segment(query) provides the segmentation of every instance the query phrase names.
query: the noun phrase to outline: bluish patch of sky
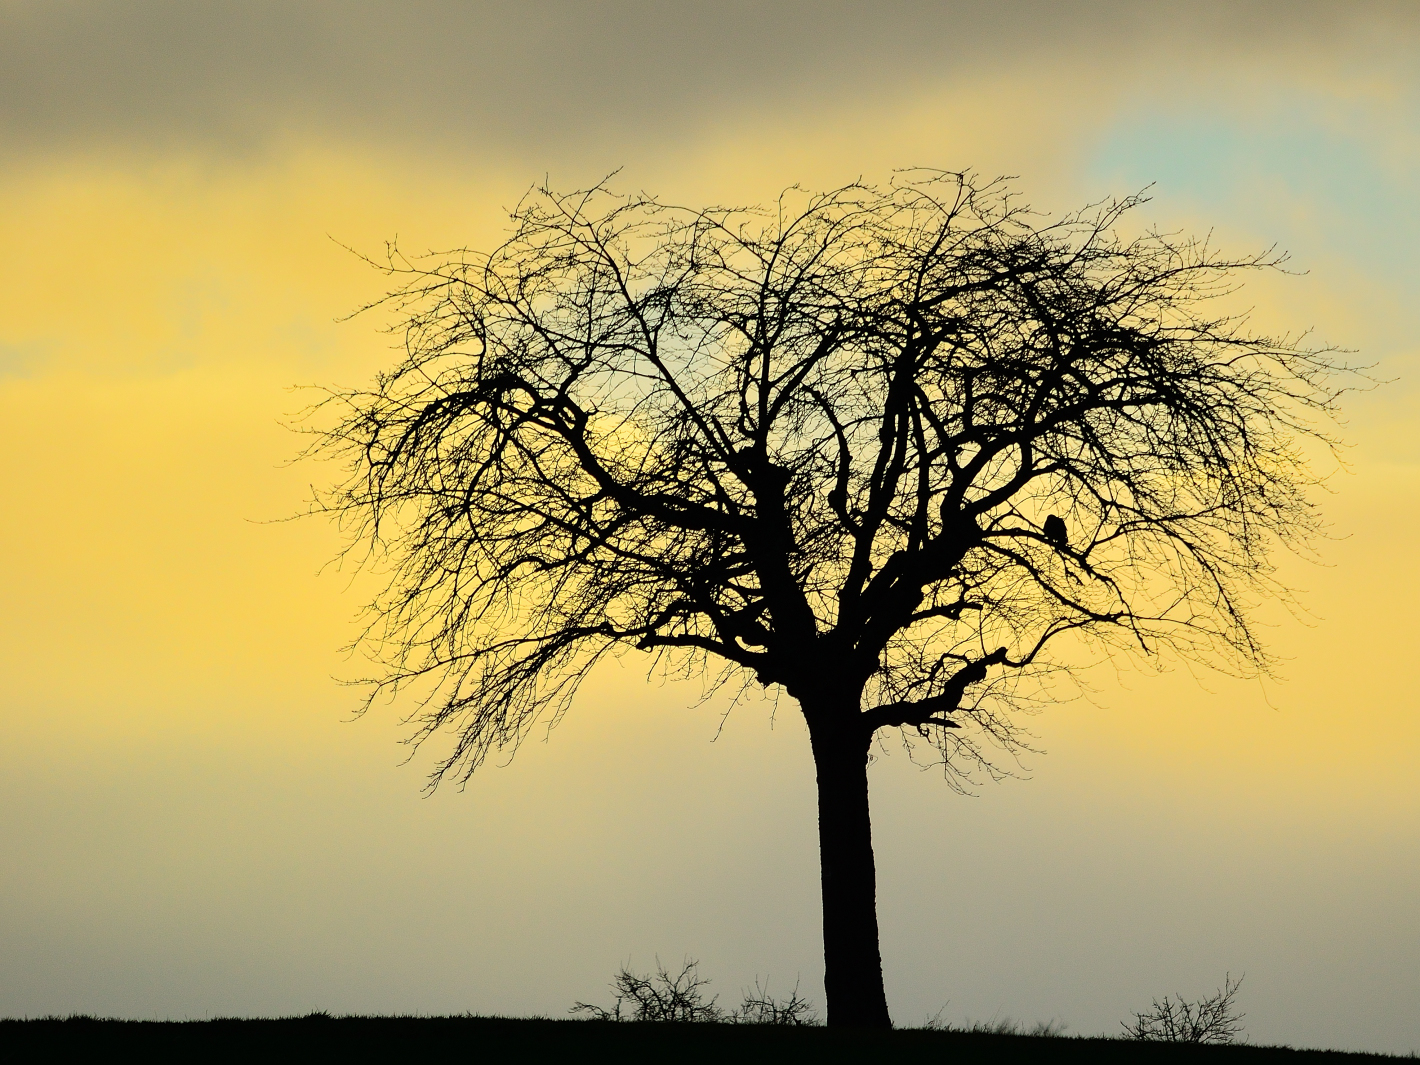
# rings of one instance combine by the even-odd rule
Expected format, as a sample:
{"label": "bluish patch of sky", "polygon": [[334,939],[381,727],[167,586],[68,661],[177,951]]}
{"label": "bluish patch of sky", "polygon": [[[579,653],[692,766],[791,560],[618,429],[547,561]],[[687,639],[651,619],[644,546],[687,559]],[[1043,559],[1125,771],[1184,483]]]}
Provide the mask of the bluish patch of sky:
{"label": "bluish patch of sky", "polygon": [[1222,103],[1208,110],[1145,109],[1133,113],[1110,129],[1091,156],[1087,173],[1091,186],[1124,193],[1155,182],[1159,199],[1185,204],[1237,233],[1253,235],[1264,245],[1275,242],[1295,253],[1302,268],[1322,257],[1339,257],[1356,271],[1413,291],[1420,283],[1420,150],[1420,107],[1388,108],[1384,125],[1360,107],[1349,117],[1331,108],[1297,106],[1229,111]]}
{"label": "bluish patch of sky", "polygon": [[36,345],[17,345],[0,342],[0,380],[28,377],[43,354]]}
{"label": "bluish patch of sky", "polygon": [[1271,105],[1224,99],[1142,107],[1108,129],[1088,157],[1085,172],[1090,187],[1120,195],[1152,184],[1155,203],[1145,216],[1164,224],[1170,216],[1193,215],[1186,225],[1217,224],[1223,249],[1232,252],[1256,251],[1272,245],[1291,254],[1291,265],[1337,287],[1353,314],[1342,335],[1318,338],[1358,349],[1357,362],[1372,365],[1385,385],[1349,399],[1345,407],[1356,425],[1392,426],[1376,453],[1396,461],[1420,462],[1420,439],[1413,431],[1420,419],[1420,146],[1420,93],[1397,102],[1342,104],[1333,99],[1280,99]]}

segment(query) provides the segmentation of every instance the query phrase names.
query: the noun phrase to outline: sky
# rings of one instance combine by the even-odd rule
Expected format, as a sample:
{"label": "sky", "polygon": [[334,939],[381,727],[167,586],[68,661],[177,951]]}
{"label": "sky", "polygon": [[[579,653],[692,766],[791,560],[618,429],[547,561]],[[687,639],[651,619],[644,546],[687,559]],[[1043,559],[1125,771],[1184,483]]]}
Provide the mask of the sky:
{"label": "sky", "polygon": [[1294,273],[1255,278],[1246,290],[1258,327],[1352,348],[1382,384],[1345,400],[1345,457],[1321,496],[1331,529],[1313,558],[1280,561],[1305,610],[1259,607],[1280,674],[1266,683],[1120,662],[1090,670],[1093,693],[1029,719],[1036,746],[1011,779],[960,796],[885,743],[870,768],[885,974],[894,1021],[1056,1020],[1078,1035],[1104,1033],[1166,993],[1196,998],[1245,973],[1239,1000],[1252,1041],[1408,1053],[1420,1045],[1420,700],[1414,692],[1420,430],[1420,11],[1401,3],[73,3],[0,1],[0,551],[0,855],[0,1016],[82,1013],[171,1018],[328,1012],[564,1014],[576,999],[606,1002],[612,972],[695,957],[727,1002],[757,979],[823,1001],[813,780],[806,733],[789,704],[702,702],[697,684],[660,682],[634,652],[594,674],[563,723],[457,788],[420,794],[435,748],[410,754],[398,704],[353,719],[364,662],[344,656],[369,579],[330,563],[343,541],[328,523],[290,519],[334,472],[306,460],[291,425],[317,385],[358,386],[396,357],[382,311],[350,316],[388,283],[352,253],[490,246],[530,184],[581,187],[603,178],[685,203],[764,202],[792,182],[823,189],[917,165],[1012,175],[1023,198],[1051,213],[1148,188],[1142,221],[1240,250],[1285,249]]}

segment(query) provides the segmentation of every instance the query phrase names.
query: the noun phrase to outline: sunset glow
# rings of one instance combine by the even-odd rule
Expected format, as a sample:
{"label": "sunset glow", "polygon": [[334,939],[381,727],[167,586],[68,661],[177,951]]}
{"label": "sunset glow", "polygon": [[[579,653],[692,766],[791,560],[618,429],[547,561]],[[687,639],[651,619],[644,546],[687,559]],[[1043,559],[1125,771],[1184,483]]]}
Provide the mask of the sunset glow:
{"label": "sunset glow", "polygon": [[1321,498],[1332,531],[1315,558],[1279,560],[1304,611],[1261,605],[1280,676],[1260,681],[1106,661],[1085,673],[1091,693],[1028,720],[1038,748],[1011,779],[960,797],[886,741],[871,771],[884,964],[893,1019],[1062,1019],[1074,1034],[1108,1031],[1155,995],[1204,993],[1241,972],[1252,1041],[1401,1052],[1420,1048],[1420,708],[1413,676],[1420,591],[1420,300],[1420,19],[1403,6],[1295,4],[1282,26],[1268,5],[1086,6],[1071,20],[1042,5],[890,5],[866,28],[867,8],[735,5],[678,22],[638,4],[489,9],[352,5],[0,5],[0,481],[4,486],[0,781],[0,1016],[79,1012],[133,1017],[403,1011],[564,1015],[574,1000],[598,997],[617,964],[694,957],[730,998],[757,976],[822,997],[812,772],[805,730],[792,703],[701,701],[697,682],[662,682],[635,651],[597,673],[562,724],[457,787],[420,797],[435,746],[411,754],[399,704],[351,720],[368,663],[342,654],[372,583],[337,557],[340,531],[301,514],[332,470],[297,458],[310,385],[359,386],[397,356],[386,310],[354,314],[391,284],[358,254],[490,246],[529,185],[611,183],[686,204],[769,202],[792,182],[819,189],[917,164],[1015,175],[1021,198],[1052,214],[1149,187],[1143,220],[1236,250],[1286,249],[1298,274],[1258,277],[1245,292],[1259,331],[1300,332],[1351,350],[1382,384],[1346,398],[1345,461]]}

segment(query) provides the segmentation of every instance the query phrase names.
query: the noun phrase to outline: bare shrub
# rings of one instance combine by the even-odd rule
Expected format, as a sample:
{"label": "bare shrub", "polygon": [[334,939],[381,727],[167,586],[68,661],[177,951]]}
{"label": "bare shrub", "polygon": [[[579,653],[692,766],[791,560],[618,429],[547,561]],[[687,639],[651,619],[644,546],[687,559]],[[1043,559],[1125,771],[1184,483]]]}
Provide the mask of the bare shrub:
{"label": "bare shrub", "polygon": [[686,959],[679,974],[673,976],[657,958],[655,975],[641,975],[623,966],[613,979],[614,1005],[610,1010],[589,1003],[577,1002],[570,1012],[589,1014],[593,1019],[612,1020],[691,1022],[723,1020],[724,1012],[716,1003],[717,996],[705,997],[705,989],[711,981],[698,975],[698,960]]}
{"label": "bare shrub", "polygon": [[707,996],[706,989],[712,981],[699,975],[697,959],[686,959],[679,973],[674,975],[657,959],[655,974],[642,975],[623,965],[613,979],[614,1004],[610,1009],[578,1001],[570,1012],[585,1014],[596,1020],[625,1021],[713,1022],[802,1026],[820,1023],[811,1001],[800,996],[797,984],[787,999],[775,999],[757,979],[753,992],[745,991],[741,1006],[725,1011],[717,1002],[718,996]]}
{"label": "bare shrub", "polygon": [[1245,1014],[1237,1011],[1234,1000],[1243,980],[1233,981],[1228,973],[1223,986],[1213,996],[1191,1003],[1176,994],[1172,1000],[1166,996],[1162,1001],[1155,999],[1150,1010],[1135,1014],[1133,1022],[1121,1022],[1127,1034],[1137,1040],[1221,1044],[1236,1043],[1244,1031],[1242,1023]]}
{"label": "bare shrub", "polygon": [[757,978],[753,992],[745,991],[741,1006],[727,1018],[737,1023],[796,1026],[815,1025],[819,1023],[818,1015],[811,1002],[800,996],[797,982],[788,999],[777,1000],[770,995],[767,984],[762,988]]}

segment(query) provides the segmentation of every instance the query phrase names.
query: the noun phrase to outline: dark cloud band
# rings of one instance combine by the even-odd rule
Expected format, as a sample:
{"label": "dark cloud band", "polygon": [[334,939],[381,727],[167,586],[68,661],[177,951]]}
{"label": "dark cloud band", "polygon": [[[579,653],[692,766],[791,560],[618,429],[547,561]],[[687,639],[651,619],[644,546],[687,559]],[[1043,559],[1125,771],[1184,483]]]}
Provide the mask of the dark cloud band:
{"label": "dark cloud band", "polygon": [[1014,65],[1049,55],[1066,65],[1109,70],[1194,41],[1201,55],[1220,47],[1264,50],[1338,40],[1351,30],[1415,31],[1415,10],[1397,5],[1308,3],[1064,4],[1044,0],[951,3],[744,2],[479,3],[267,2],[0,3],[0,142],[7,154],[101,142],[140,147],[200,146],[238,152],[290,132],[491,146],[543,157],[606,138],[641,141],[672,137],[738,110],[809,108],[953,76],[997,76]]}

